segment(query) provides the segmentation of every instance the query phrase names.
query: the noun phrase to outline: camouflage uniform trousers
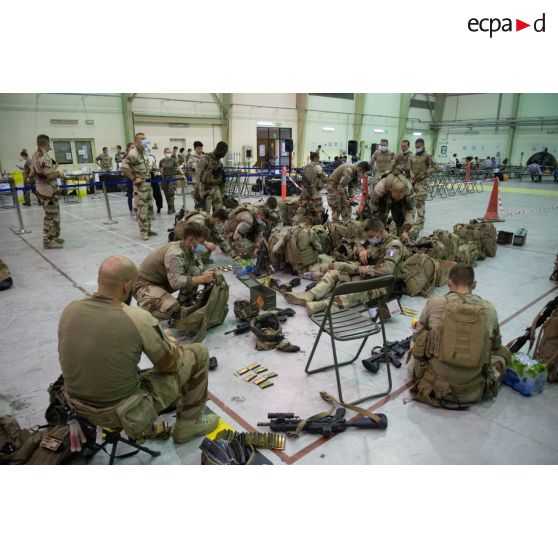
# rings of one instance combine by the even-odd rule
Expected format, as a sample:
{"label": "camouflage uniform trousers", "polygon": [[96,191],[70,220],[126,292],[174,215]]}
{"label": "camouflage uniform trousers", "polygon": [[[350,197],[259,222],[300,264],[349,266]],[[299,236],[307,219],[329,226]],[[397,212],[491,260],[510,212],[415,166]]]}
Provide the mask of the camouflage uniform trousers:
{"label": "camouflage uniform trousers", "polygon": [[178,370],[174,373],[160,372],[154,368],[140,375],[141,391],[146,392],[150,395],[155,410],[158,414],[176,404],[177,420],[185,420],[194,419],[203,411],[207,398],[209,355],[208,350],[203,344],[194,343],[182,348],[184,357]]}
{"label": "camouflage uniform trousers", "polygon": [[410,235],[411,239],[416,239],[424,226],[425,218],[425,206],[428,195],[427,186],[427,180],[422,180],[414,185],[416,209],[416,214],[415,221],[411,228]]}
{"label": "camouflage uniform trousers", "polygon": [[153,202],[153,194],[151,184],[147,182],[145,182],[139,186],[134,185],[134,210],[138,224],[140,233],[143,236],[148,234],[151,228],[151,223],[154,217]]}
{"label": "camouflage uniform trousers", "polygon": [[[309,291],[313,296],[315,300],[321,300],[331,294],[339,283],[346,283],[351,281],[351,277],[348,272],[354,273],[355,270],[358,270],[359,264],[356,262],[352,263],[343,263],[335,264],[336,269],[327,271],[316,286]],[[337,296],[333,304],[338,308],[342,309],[349,308],[363,304],[378,298],[384,294],[385,289],[376,289],[368,291]]]}
{"label": "camouflage uniform trousers", "polygon": [[[145,282],[139,281],[136,285],[134,295],[137,301],[138,306],[149,312],[155,317],[161,320],[177,318],[183,306],[188,306],[193,303],[193,299],[197,291],[197,286],[194,286],[189,289],[184,289],[180,290],[177,298],[160,286]],[[189,268],[188,275],[198,275],[202,272],[197,268]]]}
{"label": "camouflage uniform trousers", "polygon": [[163,186],[162,186],[169,212],[175,212],[175,208],[174,201],[177,181],[170,181],[168,182],[163,182]]}
{"label": "camouflage uniform trousers", "polygon": [[351,219],[351,206],[347,200],[347,196],[345,190],[332,187],[328,187],[327,196],[328,204],[332,211],[332,220],[334,223],[339,222],[339,217],[343,223]]}
{"label": "camouflage uniform trousers", "polygon": [[206,192],[203,196],[203,204],[205,212],[211,213],[218,209],[223,208],[223,199],[222,190],[221,186],[217,185],[213,185],[207,190],[204,191]]}
{"label": "camouflage uniform trousers", "polygon": [[43,237],[43,243],[47,244],[60,236],[60,226],[59,191],[57,188],[51,196],[44,196],[38,192],[35,192],[39,201],[43,206],[44,210]]}
{"label": "camouflage uniform trousers", "polygon": [[38,198],[36,193],[35,184],[34,182],[29,182],[24,184],[24,188],[25,188],[23,192],[24,202],[26,204],[31,204],[31,191]]}

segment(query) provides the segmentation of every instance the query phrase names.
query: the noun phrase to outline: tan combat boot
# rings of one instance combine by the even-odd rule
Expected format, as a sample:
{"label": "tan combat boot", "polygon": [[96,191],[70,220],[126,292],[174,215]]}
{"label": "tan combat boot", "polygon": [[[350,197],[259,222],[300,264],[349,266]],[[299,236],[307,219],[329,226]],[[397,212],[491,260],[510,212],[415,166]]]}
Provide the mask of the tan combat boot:
{"label": "tan combat boot", "polygon": [[214,430],[217,426],[220,418],[214,413],[203,414],[203,411],[196,419],[177,419],[173,432],[173,439],[175,443],[184,443],[189,441],[196,437],[208,434]]}
{"label": "tan combat boot", "polygon": [[43,243],[43,248],[46,249],[62,249],[64,245],[60,244],[54,240],[52,240],[46,243]]}
{"label": "tan combat boot", "polygon": [[329,300],[318,300],[320,301],[308,302],[306,304],[306,308],[308,316],[312,316],[316,313],[325,311],[329,303]]}
{"label": "tan combat boot", "polygon": [[65,242],[66,241],[62,238],[58,237],[53,240],[59,244],[63,245]]}
{"label": "tan combat boot", "polygon": [[302,292],[298,293],[283,293],[286,301],[291,304],[305,306],[307,302],[311,302],[315,300],[313,294],[309,292]]}

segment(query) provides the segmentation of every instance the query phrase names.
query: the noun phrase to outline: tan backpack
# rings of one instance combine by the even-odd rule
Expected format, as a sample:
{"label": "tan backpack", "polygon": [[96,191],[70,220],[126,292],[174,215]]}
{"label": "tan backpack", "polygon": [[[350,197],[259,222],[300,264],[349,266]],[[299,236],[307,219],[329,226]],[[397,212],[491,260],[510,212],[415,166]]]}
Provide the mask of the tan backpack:
{"label": "tan backpack", "polygon": [[270,234],[267,241],[269,249],[269,256],[270,262],[272,266],[275,270],[279,270],[283,268],[285,264],[285,243],[278,252],[272,251],[277,244],[288,232],[288,230],[274,229]]}
{"label": "tan backpack", "polygon": [[497,232],[493,222],[479,222],[475,220],[471,220],[469,224],[475,226],[480,231],[482,244],[482,250],[486,256],[493,257],[496,255],[497,247]]}
{"label": "tan backpack", "polygon": [[297,197],[285,201],[281,206],[283,223],[285,225],[293,225],[293,219],[297,212],[299,205],[299,198]]}
{"label": "tan backpack", "polygon": [[432,292],[437,282],[439,282],[440,267],[438,262],[426,254],[422,253],[417,253],[406,259],[402,265],[403,278],[405,282],[406,291],[409,296],[429,296]]}
{"label": "tan backpack", "polygon": [[464,263],[474,266],[476,263],[476,261],[480,259],[480,254],[477,243],[473,241],[468,241],[460,244],[457,254],[457,262]]}
{"label": "tan backpack", "polygon": [[446,251],[446,258],[449,260],[454,260],[456,259],[459,246],[459,237],[453,233],[442,229],[437,229],[432,233],[432,238],[437,240],[443,244],[444,244]]}
{"label": "tan backpack", "polygon": [[467,242],[474,242],[477,246],[479,256],[477,259],[483,260],[486,258],[486,254],[484,250],[484,246],[483,233],[477,224],[456,224],[453,229],[455,234],[459,237],[459,241],[460,245]]}
{"label": "tan backpack", "polygon": [[461,295],[459,301],[449,301],[446,293],[446,304],[443,322],[440,332],[439,350],[437,356],[438,360],[450,366],[457,366],[467,368],[474,368],[489,363],[490,357],[490,338],[487,334],[486,314],[484,306],[480,301],[473,302]]}
{"label": "tan backpack", "polygon": [[[549,382],[558,382],[558,308],[555,308],[550,315],[542,325],[533,350],[533,357],[538,361],[547,365]],[[535,317],[533,324],[533,336],[535,331],[537,321],[540,314]]]}

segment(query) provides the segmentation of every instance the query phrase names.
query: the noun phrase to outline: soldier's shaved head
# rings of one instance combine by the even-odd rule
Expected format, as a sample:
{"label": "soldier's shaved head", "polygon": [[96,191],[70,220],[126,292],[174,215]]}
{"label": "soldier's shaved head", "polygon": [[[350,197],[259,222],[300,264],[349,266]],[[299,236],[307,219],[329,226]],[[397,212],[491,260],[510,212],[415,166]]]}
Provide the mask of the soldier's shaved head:
{"label": "soldier's shaved head", "polygon": [[130,296],[138,273],[135,265],[129,258],[122,256],[111,256],[102,261],[98,271],[98,290],[99,294],[116,298],[125,302]]}

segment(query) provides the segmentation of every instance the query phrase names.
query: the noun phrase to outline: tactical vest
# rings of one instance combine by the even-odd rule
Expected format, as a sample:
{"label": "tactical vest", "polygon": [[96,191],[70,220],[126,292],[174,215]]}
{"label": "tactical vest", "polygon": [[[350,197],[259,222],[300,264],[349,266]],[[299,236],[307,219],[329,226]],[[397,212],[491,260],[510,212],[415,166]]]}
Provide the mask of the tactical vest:
{"label": "tactical vest", "polygon": [[390,170],[393,157],[393,153],[388,150],[385,153],[380,150],[378,150],[374,153],[376,165],[376,174],[381,174],[389,170]]}
{"label": "tactical vest", "polygon": [[182,240],[184,236],[184,230],[187,224],[194,222],[206,227],[209,231],[208,220],[209,215],[205,211],[199,210],[194,210],[185,214],[184,216],[177,224],[174,231],[174,240]]}
{"label": "tactical vest", "polygon": [[293,266],[293,268],[304,267],[317,263],[318,259],[318,251],[313,248],[310,243],[310,231],[300,227],[295,227],[288,231],[286,239],[286,247],[285,258],[286,262]]}
{"label": "tactical vest", "polygon": [[421,154],[416,154],[411,157],[410,168],[414,175],[426,172],[429,167],[429,161],[432,156],[424,150]]}

